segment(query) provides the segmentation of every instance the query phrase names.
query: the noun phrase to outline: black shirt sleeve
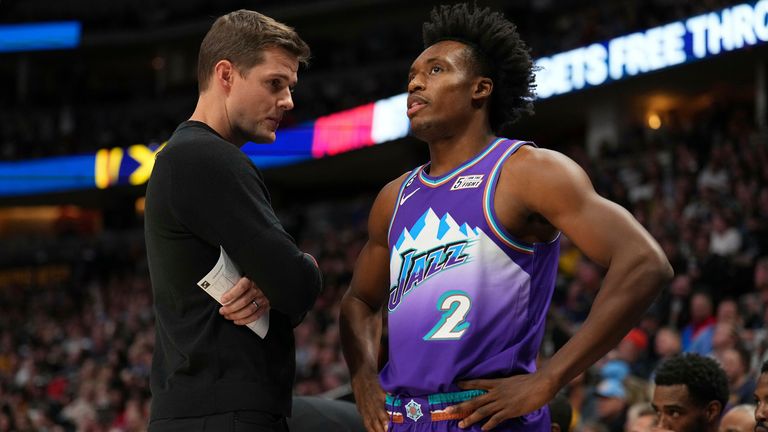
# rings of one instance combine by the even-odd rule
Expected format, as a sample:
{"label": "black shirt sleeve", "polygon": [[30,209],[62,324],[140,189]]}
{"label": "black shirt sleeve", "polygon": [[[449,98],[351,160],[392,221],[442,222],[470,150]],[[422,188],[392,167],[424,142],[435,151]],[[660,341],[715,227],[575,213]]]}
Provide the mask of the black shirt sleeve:
{"label": "black shirt sleeve", "polygon": [[294,241],[284,230],[271,207],[265,185],[259,172],[247,156],[235,146],[222,140],[212,138],[188,142],[189,147],[170,158],[172,200],[171,207],[175,217],[193,233],[217,249],[220,244],[249,279],[255,282],[268,298],[272,308],[289,316],[295,326],[312,306],[321,289],[321,275],[313,259],[299,250]]}

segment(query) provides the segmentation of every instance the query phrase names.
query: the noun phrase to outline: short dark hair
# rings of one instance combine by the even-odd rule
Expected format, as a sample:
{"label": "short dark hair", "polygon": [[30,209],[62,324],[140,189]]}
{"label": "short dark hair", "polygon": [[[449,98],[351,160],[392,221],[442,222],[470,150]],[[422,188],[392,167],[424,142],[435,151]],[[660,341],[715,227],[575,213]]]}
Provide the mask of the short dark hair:
{"label": "short dark hair", "polygon": [[254,11],[241,9],[219,17],[214,23],[204,38],[201,44],[198,57],[198,87],[200,92],[206,90],[215,65],[221,60],[226,59],[233,63],[241,75],[254,66],[263,61],[263,49],[270,47],[277,47],[285,50],[296,57],[300,63],[306,64],[310,55],[310,50],[308,46],[298,35],[294,29],[269,17]]}
{"label": "short dark hair", "polygon": [[761,367],[761,374],[768,373],[768,360],[764,361]]}
{"label": "short dark hair", "polygon": [[529,48],[521,38],[515,25],[498,12],[465,3],[453,5],[442,5],[434,8],[431,13],[430,21],[423,24],[423,39],[425,48],[443,40],[454,40],[465,44],[469,49],[472,66],[478,75],[490,77],[494,84],[489,111],[490,125],[495,134],[502,134],[504,130],[519,119],[523,113],[532,115],[535,84],[534,70]]}
{"label": "short dark hair", "polygon": [[705,406],[712,401],[719,401],[722,407],[725,408],[729,395],[727,379],[725,373],[716,361],[710,358],[691,353],[686,354],[679,354],[672,357],[660,364],[656,371],[655,384],[659,386],[685,385],[692,400],[699,406]]}

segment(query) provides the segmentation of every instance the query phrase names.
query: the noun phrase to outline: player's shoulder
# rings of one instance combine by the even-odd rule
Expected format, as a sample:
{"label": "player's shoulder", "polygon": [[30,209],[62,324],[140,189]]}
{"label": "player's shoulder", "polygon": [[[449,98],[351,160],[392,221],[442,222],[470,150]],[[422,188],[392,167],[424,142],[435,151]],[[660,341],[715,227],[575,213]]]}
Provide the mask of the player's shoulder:
{"label": "player's shoulder", "polygon": [[218,165],[228,165],[247,162],[247,158],[237,146],[225,140],[203,123],[188,121],[181,124],[172,135],[164,149],[158,153],[158,158],[163,158],[171,161],[174,165],[179,164],[186,166],[192,166],[200,164],[213,168]]}
{"label": "player's shoulder", "polygon": [[393,208],[403,184],[409,176],[411,172],[406,172],[395,179],[389,182],[381,189],[376,198],[373,209],[374,211],[386,213],[390,213]]}
{"label": "player's shoulder", "polygon": [[505,161],[499,179],[500,187],[507,192],[526,200],[526,197],[568,197],[579,196],[584,192],[591,189],[590,181],[585,171],[573,160],[564,154],[554,150],[531,146],[523,146],[511,157]]}
{"label": "player's shoulder", "polygon": [[399,193],[405,181],[409,178],[413,171],[407,171],[396,178],[387,183],[380,191],[379,196],[390,198],[394,201]]}
{"label": "player's shoulder", "polygon": [[399,176],[395,179],[387,183],[380,191],[375,201],[371,210],[371,217],[372,221],[379,221],[384,224],[388,225],[393,213],[399,195],[405,181],[409,178],[413,171],[408,171]]}
{"label": "player's shoulder", "polygon": [[566,158],[568,157],[557,151],[537,146],[533,141],[524,141],[529,145],[521,145],[519,149],[515,152],[515,157],[509,158],[508,161],[513,163],[516,162],[525,162],[532,164],[555,163],[562,158]]}
{"label": "player's shoulder", "polygon": [[523,176],[531,176],[535,177],[556,175],[560,173],[566,174],[570,170],[577,166],[577,163],[564,154],[554,150],[538,147],[534,145],[522,145],[515,153],[513,157],[509,157],[503,164],[503,171],[514,172],[516,177]]}

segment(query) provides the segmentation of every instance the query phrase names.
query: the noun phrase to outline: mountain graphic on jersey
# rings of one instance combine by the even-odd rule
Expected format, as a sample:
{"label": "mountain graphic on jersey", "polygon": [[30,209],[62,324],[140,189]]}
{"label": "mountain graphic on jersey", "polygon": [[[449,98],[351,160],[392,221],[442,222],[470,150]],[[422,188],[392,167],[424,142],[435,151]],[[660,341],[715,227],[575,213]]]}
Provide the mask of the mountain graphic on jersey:
{"label": "mountain graphic on jersey", "polygon": [[391,287],[388,306],[390,311],[395,311],[405,296],[420,284],[433,276],[472,261],[471,252],[476,242],[483,234],[478,227],[473,228],[465,223],[460,225],[447,213],[440,218],[430,207],[410,229],[403,229],[392,251],[391,262],[391,270],[396,271],[399,276],[397,284]]}

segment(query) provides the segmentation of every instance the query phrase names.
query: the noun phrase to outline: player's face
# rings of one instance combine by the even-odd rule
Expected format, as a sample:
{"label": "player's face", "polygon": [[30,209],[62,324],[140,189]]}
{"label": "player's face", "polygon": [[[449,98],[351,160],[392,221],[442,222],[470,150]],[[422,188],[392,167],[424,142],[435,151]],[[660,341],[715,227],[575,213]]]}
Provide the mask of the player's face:
{"label": "player's face", "polygon": [[762,373],[759,377],[756,388],[754,393],[755,403],[756,404],[755,417],[757,424],[755,428],[755,432],[768,432],[768,373]]}
{"label": "player's face", "polygon": [[670,430],[676,432],[702,432],[711,430],[708,414],[708,408],[698,406],[690,397],[687,387],[681,383],[677,385],[665,386],[660,385],[655,387],[652,404],[655,411],[656,410],[658,418],[658,426],[666,430]]}
{"label": "player's face", "polygon": [[259,143],[272,143],[276,138],[276,131],[285,112],[294,108],[291,91],[297,81],[298,61],[295,57],[283,49],[270,46],[263,51],[263,61],[243,73],[233,73],[233,81],[226,105],[228,119],[235,142],[242,141],[240,145],[248,141]]}
{"label": "player's face", "polygon": [[429,141],[451,131],[457,126],[465,125],[473,109],[472,95],[473,77],[468,58],[468,47],[462,43],[454,41],[441,41],[427,48],[412,64],[408,78],[408,109],[407,114],[410,120],[413,135],[425,141]]}

